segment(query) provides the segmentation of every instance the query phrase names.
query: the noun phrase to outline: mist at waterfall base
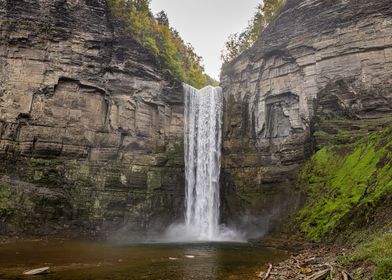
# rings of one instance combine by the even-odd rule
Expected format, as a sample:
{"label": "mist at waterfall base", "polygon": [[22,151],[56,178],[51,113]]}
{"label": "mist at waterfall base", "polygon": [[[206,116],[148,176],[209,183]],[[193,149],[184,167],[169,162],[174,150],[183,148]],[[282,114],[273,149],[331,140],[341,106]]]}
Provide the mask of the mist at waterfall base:
{"label": "mist at waterfall base", "polygon": [[222,117],[223,103],[222,89],[219,87],[213,87],[209,86],[202,89],[198,90],[184,83],[185,105],[184,118],[185,126],[184,131],[186,192],[185,195],[185,222],[181,224],[173,224],[167,230],[164,237],[167,241],[178,242],[226,242],[230,241],[241,242],[245,241],[242,235],[235,231],[219,224],[220,192],[220,188],[219,179],[220,175]]}

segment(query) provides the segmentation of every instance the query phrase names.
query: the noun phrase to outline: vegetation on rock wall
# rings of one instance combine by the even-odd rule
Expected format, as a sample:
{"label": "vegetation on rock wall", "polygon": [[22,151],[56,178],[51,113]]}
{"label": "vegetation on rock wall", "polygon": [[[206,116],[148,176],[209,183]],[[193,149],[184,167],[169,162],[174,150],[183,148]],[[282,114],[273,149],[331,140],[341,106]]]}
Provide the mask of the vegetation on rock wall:
{"label": "vegetation on rock wall", "polygon": [[[372,134],[356,142],[347,144],[334,144],[321,149],[305,164],[300,173],[298,183],[306,193],[307,201],[297,217],[300,230],[309,238],[315,240],[338,238],[357,246],[352,254],[339,259],[343,264],[357,267],[353,272],[354,279],[364,279],[364,275],[370,275],[363,267],[370,267],[373,272],[373,279],[392,279],[392,236],[390,232],[392,223],[389,219],[391,211],[389,204],[392,199],[392,125],[383,131]],[[346,236],[351,236],[350,240]]]}
{"label": "vegetation on rock wall", "polygon": [[202,65],[202,58],[195,53],[194,49],[190,44],[183,41],[177,31],[170,27],[169,21],[165,12],[163,11],[154,16],[151,11],[149,5],[150,0],[109,0],[109,4],[113,14],[127,25],[131,34],[156,57],[161,66],[170,72],[172,76],[197,88],[201,88],[209,84],[215,84],[216,81],[204,73],[204,69]]}
{"label": "vegetation on rock wall", "polygon": [[[83,160],[65,159],[14,158],[4,159],[0,164],[0,235],[26,232],[34,234],[73,234],[73,230],[79,234],[89,236],[115,230],[116,226],[121,227],[126,217],[133,226],[136,233],[144,228],[147,223],[155,223],[152,216],[159,214],[159,222],[167,222],[168,217],[175,217],[182,202],[182,185],[172,182],[183,182],[182,167],[182,146],[176,145],[167,157],[157,156],[157,158],[147,157],[138,159],[135,163],[125,163],[115,160],[102,164]],[[160,160],[166,164],[158,165],[153,163]],[[169,208],[166,203],[174,205]],[[165,212],[169,213],[166,217]]]}
{"label": "vegetation on rock wall", "polygon": [[[372,240],[360,245],[359,245],[356,251],[352,255],[345,257],[340,258],[340,261],[344,264],[356,263],[360,262],[375,267],[374,273],[372,279],[379,280],[388,280],[392,279],[392,233],[385,233],[375,238],[369,238]],[[364,279],[362,276],[362,268],[354,269],[353,276],[356,279]]]}
{"label": "vegetation on rock wall", "polygon": [[299,183],[304,187],[307,194],[307,203],[299,214],[300,228],[308,237],[315,240],[332,236],[343,223],[347,229],[351,225],[365,223],[374,210],[381,205],[383,200],[392,194],[392,126],[383,132],[379,132],[365,138],[353,144],[326,147],[317,152],[305,166],[300,174]]}
{"label": "vegetation on rock wall", "polygon": [[240,54],[251,47],[256,41],[260,34],[268,25],[275,17],[283,7],[287,0],[264,0],[263,3],[257,6],[256,11],[253,17],[244,31],[240,33],[231,34],[226,41],[224,49],[221,56],[223,63],[228,63]]}
{"label": "vegetation on rock wall", "polygon": [[12,215],[15,209],[15,205],[13,203],[12,198],[12,194],[6,182],[0,182],[0,222],[2,222],[6,220],[10,215]]}
{"label": "vegetation on rock wall", "polygon": [[4,233],[5,225],[7,225],[8,230],[12,230],[26,227],[31,225],[28,221],[34,211],[34,204],[30,197],[23,192],[23,186],[12,188],[6,178],[3,177],[0,183],[0,234]]}

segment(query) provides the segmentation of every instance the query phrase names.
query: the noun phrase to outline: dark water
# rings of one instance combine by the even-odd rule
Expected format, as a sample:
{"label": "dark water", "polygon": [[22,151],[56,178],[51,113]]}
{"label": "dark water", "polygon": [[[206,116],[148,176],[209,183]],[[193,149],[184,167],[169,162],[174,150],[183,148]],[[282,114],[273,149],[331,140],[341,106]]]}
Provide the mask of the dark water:
{"label": "dark water", "polygon": [[[256,273],[266,267],[267,263],[285,258],[285,252],[265,247],[259,244],[237,243],[187,244],[153,244],[121,245],[102,244],[90,242],[52,240],[50,241],[35,241],[0,244],[0,275],[0,279],[32,279],[36,280],[55,279],[63,280],[70,279],[111,279],[115,280],[136,279],[169,279],[173,280],[182,279],[186,280],[191,279],[199,280],[220,279],[255,279]],[[22,276],[23,271],[46,266],[51,267],[51,273],[39,276]]]}

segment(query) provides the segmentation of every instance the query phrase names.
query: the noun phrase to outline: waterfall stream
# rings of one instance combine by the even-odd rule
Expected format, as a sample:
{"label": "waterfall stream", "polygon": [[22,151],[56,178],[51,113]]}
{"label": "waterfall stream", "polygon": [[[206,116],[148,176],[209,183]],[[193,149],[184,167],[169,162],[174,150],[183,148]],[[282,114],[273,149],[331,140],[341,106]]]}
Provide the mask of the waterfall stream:
{"label": "waterfall stream", "polygon": [[221,87],[206,87],[198,91],[194,88],[184,84],[185,94],[185,164],[186,186],[186,206],[185,221],[188,231],[193,232],[199,239],[206,240],[216,239],[219,233],[219,201],[220,203],[219,187],[221,144],[222,109],[223,97]]}
{"label": "waterfall stream", "polygon": [[208,86],[200,90],[198,90],[188,85],[184,84],[185,103],[184,118],[185,125],[184,130],[184,137],[185,155],[184,153],[186,186],[185,195],[185,223],[180,225],[174,225],[169,228],[168,233],[170,241],[242,241],[237,233],[219,224],[220,192],[220,186],[219,182],[220,172],[221,146],[222,138],[221,134],[222,128],[223,97],[221,87],[216,87]]}

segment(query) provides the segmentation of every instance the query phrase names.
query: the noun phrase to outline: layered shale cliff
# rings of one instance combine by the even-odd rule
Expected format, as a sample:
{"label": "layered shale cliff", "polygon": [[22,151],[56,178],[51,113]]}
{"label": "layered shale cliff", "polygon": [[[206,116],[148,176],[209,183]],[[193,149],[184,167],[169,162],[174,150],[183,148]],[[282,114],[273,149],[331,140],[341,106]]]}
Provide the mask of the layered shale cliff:
{"label": "layered shale cliff", "polygon": [[68,231],[93,234],[123,229],[128,233],[160,229],[178,217],[182,211],[184,185],[183,170],[183,97],[181,84],[164,74],[152,56],[127,34],[122,26],[112,18],[105,0],[0,0],[0,192],[0,233],[21,232],[43,234],[62,234]]}
{"label": "layered shale cliff", "polygon": [[[182,216],[184,185],[183,152],[183,95],[181,85],[161,69],[151,54],[138,44],[112,16],[105,0],[0,0],[0,233],[52,234],[83,233],[90,235],[118,232],[128,235],[138,232],[156,232]],[[296,182],[298,170],[314,151],[328,144],[352,143],[373,131],[386,127],[392,120],[392,7],[389,0],[370,1],[360,0],[289,0],[284,9],[264,31],[254,46],[223,68],[221,80],[224,93],[224,120],[221,182],[223,222],[247,229],[251,238],[268,230],[302,202]]]}
{"label": "layered shale cliff", "polygon": [[336,1],[314,0],[289,0],[282,12],[264,31],[255,45],[223,68],[221,79],[225,99],[224,112],[222,189],[227,223],[239,223],[249,228],[269,230],[276,220],[280,220],[302,201],[295,183],[298,169],[315,150],[327,144],[354,142],[370,132],[386,127],[392,120],[392,7],[389,0],[370,1],[362,0],[342,0]]}

